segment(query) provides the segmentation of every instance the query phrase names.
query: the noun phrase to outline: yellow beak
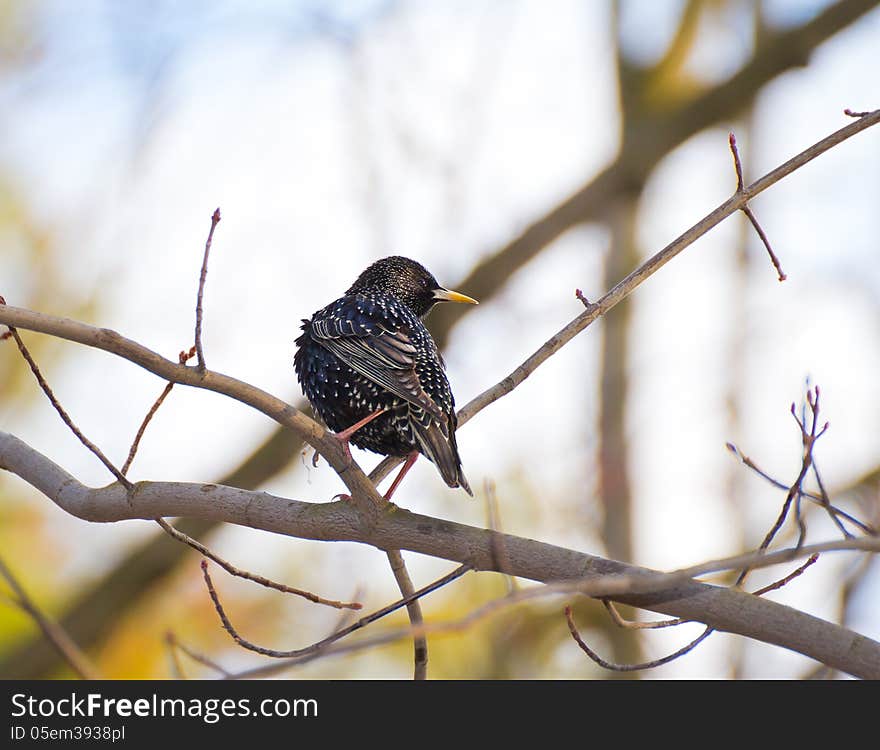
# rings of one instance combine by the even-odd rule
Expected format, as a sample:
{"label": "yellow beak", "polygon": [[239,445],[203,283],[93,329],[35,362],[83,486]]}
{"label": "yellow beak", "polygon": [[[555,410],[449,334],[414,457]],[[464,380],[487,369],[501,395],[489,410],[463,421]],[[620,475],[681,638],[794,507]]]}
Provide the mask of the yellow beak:
{"label": "yellow beak", "polygon": [[441,288],[434,291],[434,299],[441,301],[446,301],[473,304],[480,304],[477,300],[458,292]]}

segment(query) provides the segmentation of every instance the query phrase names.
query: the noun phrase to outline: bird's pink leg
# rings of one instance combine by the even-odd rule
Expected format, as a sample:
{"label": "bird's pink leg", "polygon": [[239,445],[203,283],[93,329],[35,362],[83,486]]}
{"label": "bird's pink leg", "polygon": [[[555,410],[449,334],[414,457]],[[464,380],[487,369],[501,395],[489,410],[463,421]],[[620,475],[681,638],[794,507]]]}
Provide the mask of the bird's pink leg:
{"label": "bird's pink leg", "polygon": [[[390,502],[391,497],[406,474],[416,461],[419,455],[419,451],[412,451],[407,457],[401,469],[383,498],[386,502]],[[351,501],[351,496],[343,493],[334,496],[332,499],[341,499],[346,502]]]}
{"label": "bird's pink leg", "polygon": [[337,433],[334,433],[334,437],[347,445],[351,437],[355,432],[375,419],[387,411],[387,408],[380,408],[365,417],[341,432]]}
{"label": "bird's pink leg", "polygon": [[[335,439],[339,440],[349,460],[351,460],[351,455],[349,445],[351,437],[355,432],[386,412],[388,408],[381,408],[373,412],[344,430],[338,433],[330,433]],[[317,466],[319,455],[316,451],[313,457],[312,462],[313,466]]]}
{"label": "bird's pink leg", "polygon": [[416,461],[419,455],[419,451],[412,451],[407,457],[400,471],[387,492],[383,497],[388,502],[398,486],[404,477]]}

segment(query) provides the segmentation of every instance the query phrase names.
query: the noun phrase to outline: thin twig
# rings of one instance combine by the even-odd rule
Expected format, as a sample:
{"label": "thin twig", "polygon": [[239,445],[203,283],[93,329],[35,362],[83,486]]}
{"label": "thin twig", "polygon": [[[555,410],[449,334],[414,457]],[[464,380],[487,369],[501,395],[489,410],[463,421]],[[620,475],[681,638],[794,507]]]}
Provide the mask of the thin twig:
{"label": "thin twig", "polygon": [[673,653],[658,659],[635,664],[619,664],[606,661],[592,650],[583,640],[574,621],[571,606],[566,606],[564,611],[571,635],[580,648],[596,663],[602,667],[611,671],[626,672],[644,670],[658,667],[668,663],[690,652],[713,632],[713,628],[707,627],[702,634],[682,648]]}
{"label": "thin twig", "polygon": [[[578,632],[569,606],[565,610],[570,632],[577,643],[591,659],[604,668],[614,671],[635,671],[657,667],[670,662],[691,651],[715,629],[708,626],[701,635],[681,649],[660,659],[638,664],[623,665],[606,661],[588,647]],[[656,629],[676,626],[691,621],[681,618],[650,622],[641,622],[628,620],[622,617],[612,603],[604,598],[602,602],[615,623],[622,627],[630,629]],[[815,552],[809,559],[788,575],[754,592],[754,595],[759,596],[781,588],[802,574],[820,558]]]}
{"label": "thin twig", "polygon": [[85,680],[101,679],[101,676],[86,655],[60,625],[45,614],[29,596],[5,562],[0,557],[0,573],[11,589],[14,595],[11,600],[36,623],[46,638],[79,677]]}
{"label": "thin twig", "polygon": [[[805,491],[803,496],[818,504],[822,505],[833,514],[846,520],[864,532],[870,535],[876,535],[877,531],[871,526],[861,521],[845,511],[828,502],[826,507],[823,496]],[[741,452],[735,444],[728,442],[725,447],[748,468],[756,473],[776,488],[787,491],[789,486],[774,478],[761,469],[752,459]]]}
{"label": "thin twig", "polygon": [[[139,428],[130,448],[128,456],[121,469],[122,474],[127,474],[138,450],[139,445],[147,427],[158,410],[175,385],[173,382],[168,382],[146,415]],[[181,365],[184,364],[195,355],[195,345],[188,351],[180,351],[178,360]]]}
{"label": "thin twig", "polygon": [[[782,271],[780,263],[778,258],[775,254],[766,235],[748,204],[747,202],[740,208],[746,216],[747,216],[765,247],[772,263],[777,272],[779,282],[786,280],[786,274]],[[733,156],[735,169],[737,178],[737,193],[744,193],[745,189],[743,177],[743,171],[740,157],[737,146],[735,135],[731,132],[729,135],[729,145]]]}
{"label": "thin twig", "polygon": [[[533,599],[562,594],[581,593],[577,584],[569,583],[551,583],[543,586],[520,590],[488,602],[472,610],[461,618],[451,621],[426,623],[420,626],[417,632],[426,633],[449,633],[462,632],[470,628],[475,624],[505,609]],[[233,679],[251,678],[271,675],[289,667],[303,663],[319,656],[366,650],[414,636],[414,628],[410,626],[384,633],[352,643],[341,644],[337,646],[331,644],[318,651],[275,661],[270,664],[250,669],[233,675]],[[399,608],[400,602],[388,606]],[[441,584],[442,579],[431,586]],[[458,573],[458,569],[450,575]]]}
{"label": "thin twig", "polygon": [[220,210],[218,207],[214,212],[211,219],[211,226],[205,246],[203,261],[201,269],[197,296],[196,313],[195,336],[195,344],[197,355],[197,367],[200,372],[204,372],[206,368],[201,338],[202,328],[203,309],[202,305],[203,301],[203,296],[207,273],[209,255],[215,228],[221,219]]}
{"label": "thin twig", "polygon": [[821,503],[824,508],[831,519],[845,538],[849,538],[853,536],[843,525],[839,518],[837,517],[836,508],[832,505],[814,457],[812,463],[812,471],[820,491]]}
{"label": "thin twig", "polygon": [[[237,643],[244,648],[273,658],[286,659],[315,654],[320,652],[331,644],[379,619],[440,588],[460,577],[472,568],[467,565],[461,565],[449,574],[401,599],[359,619],[347,627],[334,633],[323,639],[304,648],[287,651],[281,651],[265,648],[252,643],[240,636],[231,623],[223,608],[209,575],[207,561],[202,561],[201,565],[207,589],[224,628]],[[411,627],[406,634],[426,629],[423,623],[419,628]]]}
{"label": "thin twig", "polygon": [[[818,421],[820,409],[820,390],[817,384],[812,392],[808,389],[806,393],[806,404],[802,406],[802,414],[799,419],[795,413],[794,404],[792,404],[792,413],[801,430],[805,462],[809,462],[809,468],[816,472],[813,463],[813,451],[816,441],[829,429],[829,423],[825,422],[821,430],[817,434]],[[797,499],[798,521],[800,532],[797,546],[802,546],[806,537],[806,528],[800,512],[800,503],[804,493],[801,481],[797,488]],[[809,434],[806,429],[807,417],[807,404],[809,406],[812,418]],[[827,496],[822,503],[828,510]],[[845,530],[843,536],[847,536]]]}
{"label": "thin twig", "polygon": [[254,582],[268,588],[302,597],[312,602],[338,609],[360,610],[363,605],[357,602],[344,602],[326,599],[308,591],[292,587],[276,582],[264,577],[236,567],[199,542],[169,524],[163,518],[159,518],[155,521],[171,537],[191,547],[207,558],[213,561],[233,576]]}
{"label": "thin twig", "polygon": [[[82,444],[92,452],[119,481],[128,490],[132,489],[132,485],[120,470],[106,457],[102,451],[83,434],[66,411],[61,405],[20,336],[16,328],[10,325],[9,331],[14,339],[21,354],[28,364],[39,385],[61,418]],[[5,299],[0,295],[0,305],[6,306]]]}
{"label": "thin twig", "polygon": [[[592,595],[582,581],[547,583],[542,586],[519,590],[481,605],[457,620],[424,624],[416,631],[412,626],[364,639],[357,642],[338,645],[319,643],[320,647],[317,651],[306,649],[307,653],[277,660],[269,664],[249,669],[231,676],[232,679],[246,679],[269,676],[290,667],[304,663],[320,656],[341,654],[365,650],[412,637],[416,633],[451,633],[464,631],[481,621],[505,609],[530,600],[556,595],[569,595],[573,593]],[[387,613],[387,607],[360,621],[377,618]],[[435,588],[444,583],[446,579],[441,579],[430,586]],[[458,569],[449,576],[461,575],[464,571]],[[334,634],[333,641],[348,633]],[[399,608],[400,602],[389,606]]]}
{"label": "thin twig", "polygon": [[[687,653],[707,637],[715,628],[708,626],[699,637],[678,651],[662,659],[635,665],[622,665],[605,661],[589,648],[581,637],[574,623],[570,607],[565,608],[570,632],[578,644],[592,660],[606,668],[615,671],[634,671],[651,668],[665,664]],[[676,618],[659,621],[643,622],[627,620],[621,616],[612,602],[603,598],[602,602],[612,619],[618,626],[630,629],[656,629],[677,626],[690,621],[684,618]],[[813,553],[803,564],[784,577],[754,592],[755,597],[772,591],[780,589],[802,574],[819,559],[819,553]],[[739,586],[747,573],[747,568],[741,575],[736,585]],[[815,416],[818,412],[818,404],[816,403]]]}
{"label": "thin twig", "polygon": [[[345,609],[340,611],[336,621],[329,632],[331,634],[348,626],[354,621],[354,610]],[[350,601],[359,601],[364,595],[364,589],[362,585],[357,585],[354,590]]]}
{"label": "thin twig", "polygon": [[[787,517],[793,501],[803,494],[802,484],[810,468],[812,461],[812,453],[815,443],[829,427],[827,421],[821,431],[817,431],[819,411],[819,390],[817,385],[815,389],[815,399],[809,390],[806,397],[812,411],[812,424],[808,431],[806,424],[806,419],[798,419],[795,404],[791,404],[791,412],[801,431],[803,447],[803,455],[801,468],[795,482],[790,486],[780,513],[776,521],[766,535],[758,549],[759,554],[765,552],[778,532]],[[805,540],[806,530],[803,520],[798,513],[799,536],[797,547],[803,546]],[[741,586],[751,569],[746,567],[741,572],[735,585]]]}
{"label": "thin twig", "polygon": [[764,594],[781,588],[786,585],[792,580],[798,577],[804,573],[806,569],[818,561],[819,557],[819,553],[814,553],[801,565],[792,572],[783,578],[776,581],[762,588],[755,591],[753,595],[760,596]]}
{"label": "thin twig", "polygon": [[622,617],[619,612],[611,601],[607,599],[601,599],[602,602],[615,624],[622,628],[631,629],[658,629],[675,626],[691,621],[681,618],[675,618],[657,621],[652,621],[646,622],[630,620]]}

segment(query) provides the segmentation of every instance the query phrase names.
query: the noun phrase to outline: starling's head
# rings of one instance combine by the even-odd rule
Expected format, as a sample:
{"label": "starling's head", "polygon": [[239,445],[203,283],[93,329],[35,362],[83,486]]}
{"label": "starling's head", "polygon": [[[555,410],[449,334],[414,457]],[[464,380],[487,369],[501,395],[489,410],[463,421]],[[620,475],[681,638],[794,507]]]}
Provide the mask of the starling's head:
{"label": "starling's head", "polygon": [[424,317],[437,302],[448,301],[478,304],[477,301],[460,293],[448,290],[441,286],[430,272],[417,262],[401,256],[392,256],[377,261],[363,271],[353,285],[347,291],[348,295],[363,292],[380,292],[393,297],[409,307],[420,317]]}

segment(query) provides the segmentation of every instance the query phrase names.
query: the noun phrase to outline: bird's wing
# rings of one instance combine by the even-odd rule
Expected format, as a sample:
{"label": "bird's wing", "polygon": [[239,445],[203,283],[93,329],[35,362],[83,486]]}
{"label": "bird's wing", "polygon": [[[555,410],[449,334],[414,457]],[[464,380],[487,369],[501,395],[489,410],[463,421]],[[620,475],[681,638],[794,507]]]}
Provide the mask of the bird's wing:
{"label": "bird's wing", "polygon": [[383,388],[413,404],[419,406],[437,419],[443,419],[442,408],[424,391],[416,370],[417,347],[413,343],[408,326],[400,319],[379,318],[372,307],[357,307],[355,300],[334,309],[332,314],[312,322],[311,333],[314,339],[353,369]]}

